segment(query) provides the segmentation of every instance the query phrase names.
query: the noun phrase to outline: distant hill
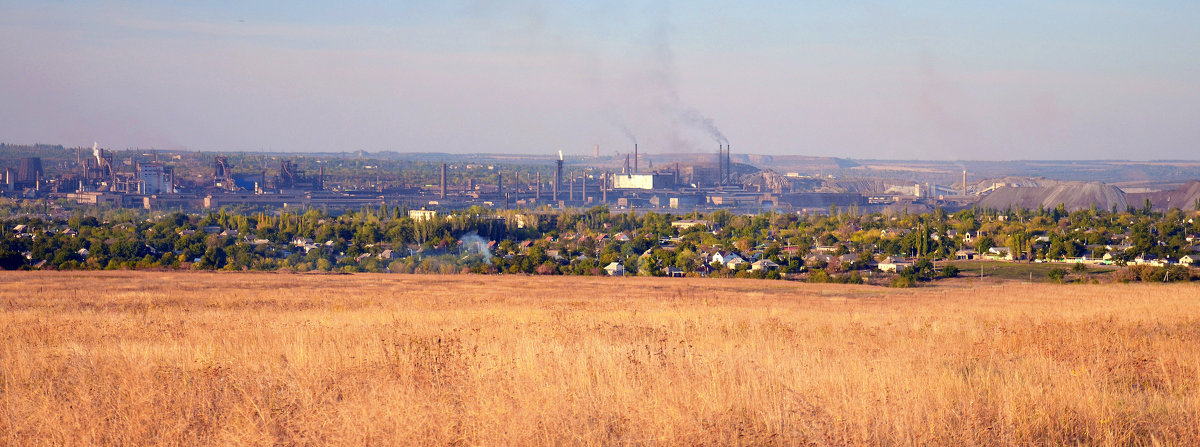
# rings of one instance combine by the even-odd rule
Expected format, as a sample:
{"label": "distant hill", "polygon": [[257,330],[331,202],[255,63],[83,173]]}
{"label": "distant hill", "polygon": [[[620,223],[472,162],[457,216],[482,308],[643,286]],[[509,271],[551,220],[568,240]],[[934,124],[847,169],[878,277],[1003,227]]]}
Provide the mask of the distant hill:
{"label": "distant hill", "polygon": [[1128,202],[1136,207],[1141,207],[1146,199],[1150,199],[1153,209],[1163,211],[1173,207],[1188,210],[1196,209],[1197,200],[1200,200],[1200,181],[1192,180],[1173,190],[1160,191],[1147,193],[1130,193],[1126,194]]}
{"label": "distant hill", "polygon": [[1036,209],[1040,207],[1051,208],[1057,207],[1061,202],[1068,211],[1088,209],[1094,205],[1099,209],[1110,210],[1114,205],[1119,209],[1125,209],[1128,204],[1126,194],[1117,187],[1099,182],[1053,182],[1049,185],[1032,187],[1015,187],[1007,186],[996,189],[982,198],[979,203],[980,207],[996,209],[1017,208]]}

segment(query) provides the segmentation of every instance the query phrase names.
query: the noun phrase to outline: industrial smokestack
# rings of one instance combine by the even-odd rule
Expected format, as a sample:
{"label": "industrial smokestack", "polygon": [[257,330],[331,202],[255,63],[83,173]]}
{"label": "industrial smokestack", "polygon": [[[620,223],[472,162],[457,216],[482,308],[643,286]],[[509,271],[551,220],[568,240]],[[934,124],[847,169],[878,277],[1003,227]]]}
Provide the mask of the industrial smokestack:
{"label": "industrial smokestack", "polygon": [[540,172],[536,172],[535,191],[535,199],[540,202],[541,183],[541,177]]}
{"label": "industrial smokestack", "polygon": [[600,174],[600,202],[608,203],[608,171],[603,172],[605,173]]}
{"label": "industrial smokestack", "polygon": [[504,196],[503,185],[503,177],[502,172],[498,171],[497,171],[497,194],[500,196]]}
{"label": "industrial smokestack", "polygon": [[602,196],[602,202],[605,203],[607,202],[608,178],[609,174],[606,170],[602,175],[600,182],[600,188]]}
{"label": "industrial smokestack", "polygon": [[725,144],[725,175],[728,175],[728,179],[733,182],[733,156],[731,155],[733,152],[733,147],[729,144]]}
{"label": "industrial smokestack", "polygon": [[637,173],[639,169],[638,168],[638,146],[635,142],[635,149],[633,159],[633,169],[632,173]]}
{"label": "industrial smokestack", "polygon": [[724,149],[723,145],[719,144],[718,147],[718,185],[723,183],[725,169],[724,164]]}
{"label": "industrial smokestack", "polygon": [[554,203],[557,203],[559,199],[559,188],[561,183],[563,160],[560,159],[556,161],[556,169],[554,178],[554,182],[552,186],[553,195],[552,199]]}
{"label": "industrial smokestack", "polygon": [[594,158],[599,158],[599,146],[600,145],[596,144],[594,146]]}
{"label": "industrial smokestack", "polygon": [[587,187],[586,178],[586,174],[581,177],[581,188],[580,201],[587,203],[587,197],[586,193]]}
{"label": "industrial smokestack", "polygon": [[443,199],[447,197],[447,164],[443,162],[441,165],[440,186],[440,198]]}
{"label": "industrial smokestack", "polygon": [[962,174],[962,196],[967,196],[968,194],[967,184],[966,179],[967,171],[963,169]]}
{"label": "industrial smokestack", "polygon": [[630,167],[631,169],[630,161],[630,157],[628,153],[627,152],[625,162],[622,170],[622,174],[630,174]]}
{"label": "industrial smokestack", "polygon": [[567,201],[570,202],[575,200],[575,195],[574,197],[576,179],[573,177],[569,182],[569,192]]}

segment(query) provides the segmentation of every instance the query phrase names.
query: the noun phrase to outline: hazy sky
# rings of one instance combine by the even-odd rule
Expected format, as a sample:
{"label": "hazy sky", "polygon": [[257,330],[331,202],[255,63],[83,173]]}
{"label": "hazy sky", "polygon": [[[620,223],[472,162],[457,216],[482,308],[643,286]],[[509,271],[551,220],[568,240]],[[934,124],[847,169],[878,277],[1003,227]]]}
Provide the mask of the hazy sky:
{"label": "hazy sky", "polygon": [[738,152],[874,158],[963,159],[1200,158],[1200,1],[867,2],[825,1],[735,2],[515,1],[344,2],[338,6],[227,1],[184,2],[0,1],[0,142],[62,144],[219,150],[504,152],[590,154],[595,143],[607,154],[632,148],[625,127],[647,153],[714,151],[722,133]]}

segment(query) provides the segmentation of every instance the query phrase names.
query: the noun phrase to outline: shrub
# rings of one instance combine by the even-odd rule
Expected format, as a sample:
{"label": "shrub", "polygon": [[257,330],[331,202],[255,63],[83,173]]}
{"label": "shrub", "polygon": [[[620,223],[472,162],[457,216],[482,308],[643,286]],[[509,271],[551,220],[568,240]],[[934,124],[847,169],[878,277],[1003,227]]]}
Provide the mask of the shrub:
{"label": "shrub", "polygon": [[907,288],[916,287],[917,283],[912,276],[898,276],[893,278],[889,285],[890,287],[897,288]]}
{"label": "shrub", "polygon": [[832,282],[832,279],[828,273],[823,270],[815,270],[808,275],[807,282],[812,283],[827,283]]}
{"label": "shrub", "polygon": [[941,269],[941,275],[944,277],[951,278],[956,277],[960,274],[960,270],[957,266],[948,264]]}
{"label": "shrub", "polygon": [[1066,269],[1058,268],[1056,267],[1047,272],[1047,278],[1055,282],[1062,282],[1067,273]]}
{"label": "shrub", "polygon": [[860,274],[856,271],[846,276],[844,282],[848,284],[863,284],[864,282]]}

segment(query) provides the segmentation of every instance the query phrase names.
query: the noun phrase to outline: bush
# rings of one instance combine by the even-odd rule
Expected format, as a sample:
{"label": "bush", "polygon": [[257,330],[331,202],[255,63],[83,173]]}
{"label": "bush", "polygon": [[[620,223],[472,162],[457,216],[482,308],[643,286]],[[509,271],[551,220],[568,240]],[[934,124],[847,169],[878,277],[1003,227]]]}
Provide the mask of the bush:
{"label": "bush", "polygon": [[864,282],[860,274],[856,271],[850,274],[844,278],[844,283],[851,284],[863,284]]}
{"label": "bush", "polygon": [[828,273],[823,270],[815,270],[808,275],[807,282],[812,283],[827,283],[832,282],[832,279]]}
{"label": "bush", "polygon": [[895,288],[907,288],[916,287],[917,283],[912,276],[898,276],[893,278],[889,286]]}
{"label": "bush", "polygon": [[1088,271],[1088,269],[1086,265],[1080,262],[1073,265],[1071,269],[1073,272],[1080,273],[1084,273]]}
{"label": "bush", "polygon": [[1068,272],[1064,269],[1056,267],[1047,272],[1047,278],[1055,282],[1062,282]]}
{"label": "bush", "polygon": [[941,269],[941,276],[948,278],[958,277],[960,270],[957,266],[948,264]]}

